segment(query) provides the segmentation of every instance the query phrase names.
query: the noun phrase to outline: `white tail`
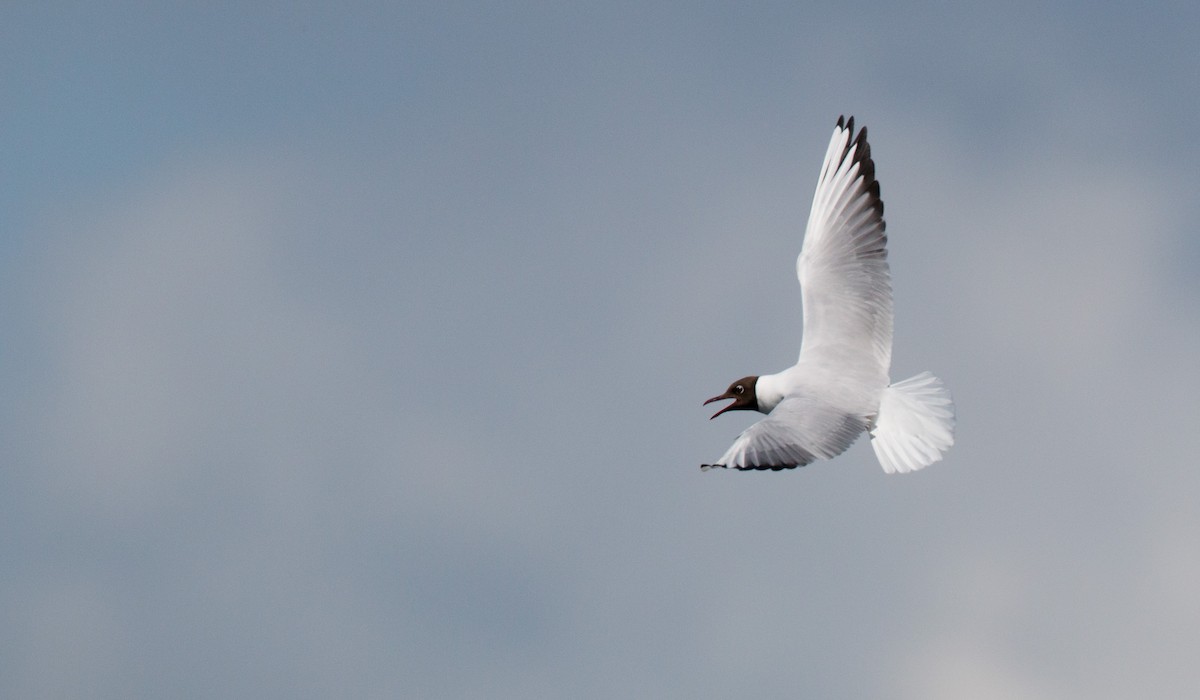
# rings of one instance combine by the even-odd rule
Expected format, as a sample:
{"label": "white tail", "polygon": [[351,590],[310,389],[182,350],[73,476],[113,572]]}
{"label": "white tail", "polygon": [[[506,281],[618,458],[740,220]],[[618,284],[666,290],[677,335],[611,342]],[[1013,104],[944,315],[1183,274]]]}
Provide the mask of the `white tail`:
{"label": "white tail", "polygon": [[891,385],[884,390],[875,424],[870,430],[872,445],[878,460],[886,473],[906,473],[920,469],[942,459],[944,453],[953,445],[955,421],[954,406],[950,393],[938,378],[928,371]]}

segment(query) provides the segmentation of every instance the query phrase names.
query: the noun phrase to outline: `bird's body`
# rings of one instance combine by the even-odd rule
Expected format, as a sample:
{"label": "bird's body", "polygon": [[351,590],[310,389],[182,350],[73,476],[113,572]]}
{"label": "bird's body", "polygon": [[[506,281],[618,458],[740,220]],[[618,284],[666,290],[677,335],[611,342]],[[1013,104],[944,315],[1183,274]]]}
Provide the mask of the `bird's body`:
{"label": "bird's body", "polygon": [[776,470],[797,467],[841,454],[863,431],[870,431],[877,456],[888,473],[914,471],[938,460],[953,443],[953,403],[939,379],[928,373],[890,385],[893,310],[882,201],[865,128],[854,134],[854,120],[839,118],[821,172],[796,269],[802,290],[805,329],[797,363],[779,373],[747,377],[732,383],[726,393],[705,401],[734,400],[712,417],[728,410],[756,410],[769,415],[743,432],[721,459],[705,467]]}

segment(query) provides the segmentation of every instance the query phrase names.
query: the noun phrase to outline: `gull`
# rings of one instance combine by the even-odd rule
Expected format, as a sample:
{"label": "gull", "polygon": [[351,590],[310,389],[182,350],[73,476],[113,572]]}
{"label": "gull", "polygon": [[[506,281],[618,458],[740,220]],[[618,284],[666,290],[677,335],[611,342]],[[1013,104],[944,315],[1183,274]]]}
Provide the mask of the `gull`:
{"label": "gull", "polygon": [[844,452],[865,431],[885,473],[910,473],[940,460],[954,441],[954,401],[940,379],[927,371],[893,384],[889,378],[893,330],[893,305],[882,202],[865,126],[855,135],[853,118],[839,117],[822,166],[796,268],[801,290],[804,327],[798,362],[779,373],[739,378],[723,393],[704,402],[733,400],[711,417],[733,410],[752,410],[768,414],[743,432],[719,460],[701,469],[780,470],[805,466],[819,459],[830,459]]}

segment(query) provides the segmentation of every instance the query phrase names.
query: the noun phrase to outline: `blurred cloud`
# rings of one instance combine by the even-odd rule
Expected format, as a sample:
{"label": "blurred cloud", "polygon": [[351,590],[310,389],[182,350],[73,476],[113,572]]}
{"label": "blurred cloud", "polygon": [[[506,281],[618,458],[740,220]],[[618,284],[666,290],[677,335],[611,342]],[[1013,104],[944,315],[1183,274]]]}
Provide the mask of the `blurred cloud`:
{"label": "blurred cloud", "polygon": [[[1186,695],[1198,682],[1190,657],[1200,628],[1197,494],[1194,351],[1200,337],[1190,172],[1195,95],[1178,89],[1196,65],[1184,27],[1196,11],[1164,2],[1140,11],[1071,8],[820,7],[386,8],[87,14],[66,22],[32,10],[4,10],[8,55],[27,59],[0,86],[13,108],[0,139],[12,161],[0,199],[0,299],[4,471],[0,477],[0,664],[0,694],[13,697],[354,696],[1130,697]],[[907,479],[883,478],[866,445],[793,474],[699,474],[698,464],[723,450],[749,418],[709,421],[698,403],[737,375],[775,370],[793,361],[800,335],[793,262],[827,131],[842,111],[868,123],[886,202],[898,312],[894,377],[930,368],[947,380],[960,406],[959,441],[946,462]]]}

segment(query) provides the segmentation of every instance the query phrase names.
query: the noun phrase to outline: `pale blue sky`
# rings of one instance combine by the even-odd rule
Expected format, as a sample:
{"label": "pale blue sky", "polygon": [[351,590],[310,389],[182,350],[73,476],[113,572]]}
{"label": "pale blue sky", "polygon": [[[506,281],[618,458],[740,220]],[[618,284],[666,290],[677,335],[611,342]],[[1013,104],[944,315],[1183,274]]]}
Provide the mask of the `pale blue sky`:
{"label": "pale blue sky", "polygon": [[[1093,4],[682,3],[409,5],[381,3],[274,5],[40,4],[0,9],[0,494],[0,695],[7,697],[559,697],[1068,698],[1184,697],[1200,689],[1200,548],[1200,405],[1197,197],[1200,13],[1190,2],[1102,8]],[[737,377],[790,365],[801,340],[794,262],[822,154],[840,113],[869,126],[888,220],[897,312],[893,378],[931,369],[945,379],[959,403],[959,442],[945,461],[911,477],[885,477],[864,441],[835,461],[781,474],[699,473],[752,418],[741,414],[710,421],[700,403]]]}

